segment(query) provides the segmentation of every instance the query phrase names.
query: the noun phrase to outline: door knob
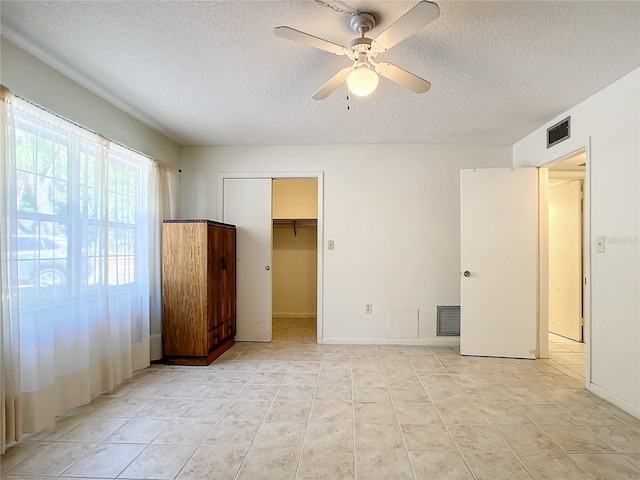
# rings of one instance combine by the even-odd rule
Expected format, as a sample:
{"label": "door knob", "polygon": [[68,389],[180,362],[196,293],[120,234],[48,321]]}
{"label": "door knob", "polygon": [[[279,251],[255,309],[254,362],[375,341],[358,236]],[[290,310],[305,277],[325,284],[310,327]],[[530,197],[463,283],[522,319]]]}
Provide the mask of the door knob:
{"label": "door knob", "polygon": [[464,274],[465,277],[470,277],[471,275],[472,274],[468,271],[465,271]]}
{"label": "door knob", "polygon": [[270,270],[270,266],[268,264],[266,267],[265,265],[265,270],[269,271]]}

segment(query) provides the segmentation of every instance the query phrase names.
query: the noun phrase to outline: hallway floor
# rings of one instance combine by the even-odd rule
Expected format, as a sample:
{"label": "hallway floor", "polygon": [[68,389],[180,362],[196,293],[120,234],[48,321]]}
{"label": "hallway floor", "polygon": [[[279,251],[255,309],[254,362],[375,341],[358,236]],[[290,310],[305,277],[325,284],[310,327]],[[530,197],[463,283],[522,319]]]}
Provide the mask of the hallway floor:
{"label": "hallway floor", "polygon": [[574,341],[564,337],[549,332],[549,354],[550,364],[567,375],[585,384],[586,360],[585,361],[586,351],[586,344]]}
{"label": "hallway floor", "polygon": [[237,344],[209,367],[151,366],[121,385],[118,389],[64,415],[44,431],[27,437],[1,457],[2,478],[8,480],[41,480],[56,477],[71,479],[97,478],[112,479],[326,479],[488,479],[619,480],[640,478],[640,421],[585,391],[583,383],[560,369],[553,359],[541,361],[461,357],[455,348],[411,346],[315,345],[315,330],[307,319],[280,325],[275,321],[273,344]]}

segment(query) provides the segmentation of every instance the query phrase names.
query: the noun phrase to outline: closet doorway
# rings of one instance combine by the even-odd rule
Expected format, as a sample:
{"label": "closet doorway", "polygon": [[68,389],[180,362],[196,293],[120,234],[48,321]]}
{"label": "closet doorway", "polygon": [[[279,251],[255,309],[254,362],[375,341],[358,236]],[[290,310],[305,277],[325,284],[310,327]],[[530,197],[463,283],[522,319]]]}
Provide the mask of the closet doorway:
{"label": "closet doorway", "polygon": [[317,299],[318,231],[317,227],[318,209],[318,179],[274,179],[272,185],[273,244],[272,259],[272,341],[278,343],[317,343]]}
{"label": "closet doorway", "polygon": [[[265,342],[278,341],[278,337],[282,338],[282,332],[287,332],[290,341],[294,337],[293,332],[285,326],[299,325],[291,322],[295,319],[306,318],[307,328],[297,336],[296,341],[311,343],[323,343],[323,253],[322,249],[323,235],[323,172],[303,172],[253,173],[240,173],[219,173],[218,208],[218,218],[224,222],[236,225],[236,260],[237,278],[236,341]],[[275,206],[276,227],[286,229],[275,233],[280,239],[287,230],[297,239],[301,228],[315,227],[316,250],[315,255],[315,309],[308,307],[302,308],[300,303],[283,307],[282,301],[273,308],[274,296],[273,284],[274,230],[273,184],[277,190],[281,182],[297,181],[312,181],[315,193],[315,215],[301,212],[299,208],[304,204],[304,200],[296,196],[283,204],[296,208],[283,211]],[[273,312],[280,318],[286,318],[282,325],[273,336]],[[283,294],[291,301],[300,302],[300,292],[295,291]],[[289,245],[281,249],[276,246],[276,256],[281,257],[281,250],[290,249],[292,241],[289,236]],[[286,187],[302,187],[304,183],[281,183]],[[313,237],[312,231],[304,230],[304,238]],[[294,264],[300,263],[290,251],[285,257],[294,257]],[[288,268],[279,266],[277,276]],[[281,295],[282,290],[277,286],[276,295]],[[314,300],[310,292],[305,298]],[[308,284],[313,285],[313,280],[306,279]],[[308,251],[305,258],[312,258]],[[275,202],[280,202],[277,193]],[[315,338],[312,330],[315,325]]]}

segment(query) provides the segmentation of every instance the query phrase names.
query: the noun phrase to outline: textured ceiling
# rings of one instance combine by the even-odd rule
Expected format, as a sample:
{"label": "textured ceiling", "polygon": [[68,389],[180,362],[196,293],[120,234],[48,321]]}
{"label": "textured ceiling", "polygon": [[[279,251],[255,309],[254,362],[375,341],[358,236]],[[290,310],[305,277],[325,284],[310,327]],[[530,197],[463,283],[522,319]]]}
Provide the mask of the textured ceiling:
{"label": "textured ceiling", "polygon": [[[511,144],[640,65],[640,2],[530,2],[440,1],[440,18],[377,58],[391,62],[432,82],[431,91],[416,95],[383,78],[376,92],[366,99],[352,98],[350,112],[346,108],[346,85],[321,102],[312,100],[311,95],[340,69],[348,65],[348,59],[276,37],[272,29],[283,24],[346,46],[356,35],[348,28],[348,17],[311,1],[86,1],[0,1],[2,35],[117,106],[183,145],[340,144],[345,143],[404,143]],[[374,12],[378,25],[369,36],[374,37],[413,6],[418,0],[389,2],[369,1],[329,1],[345,9]]]}

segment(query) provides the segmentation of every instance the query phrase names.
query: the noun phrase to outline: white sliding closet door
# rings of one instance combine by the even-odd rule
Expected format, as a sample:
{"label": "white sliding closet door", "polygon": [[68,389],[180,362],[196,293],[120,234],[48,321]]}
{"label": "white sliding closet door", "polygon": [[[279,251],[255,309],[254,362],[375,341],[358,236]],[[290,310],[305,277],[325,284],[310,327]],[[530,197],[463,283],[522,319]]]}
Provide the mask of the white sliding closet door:
{"label": "white sliding closet door", "polygon": [[271,342],[272,336],[272,274],[271,270],[272,254],[272,180],[264,178],[225,178],[223,186],[223,221],[237,226],[236,266],[237,272],[237,333],[235,339],[241,341]]}

